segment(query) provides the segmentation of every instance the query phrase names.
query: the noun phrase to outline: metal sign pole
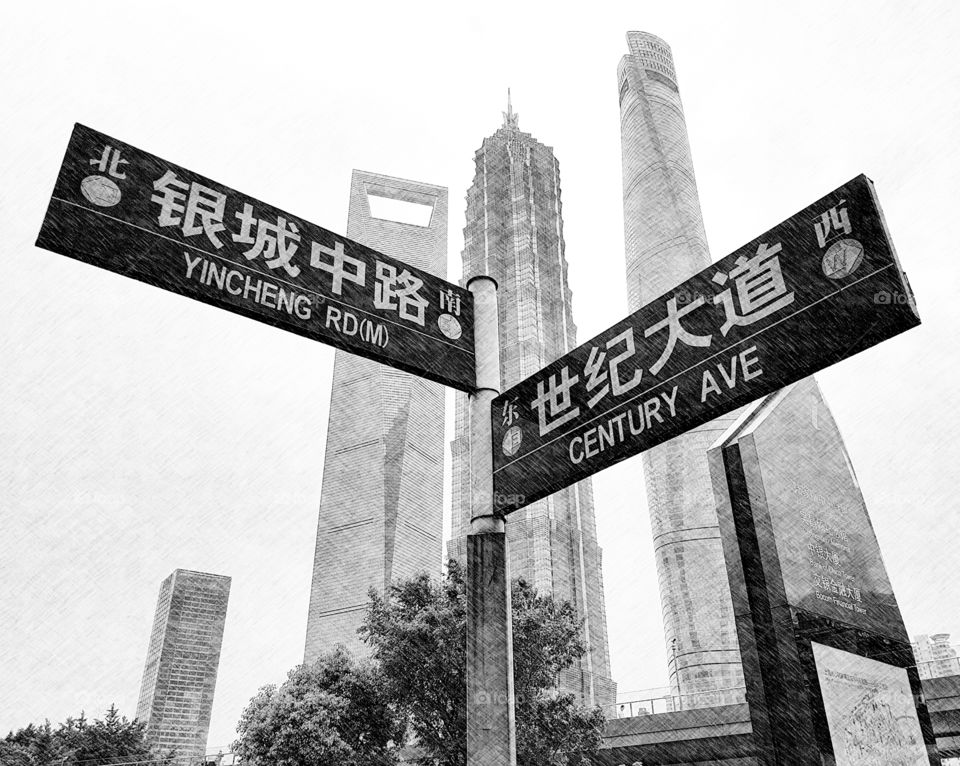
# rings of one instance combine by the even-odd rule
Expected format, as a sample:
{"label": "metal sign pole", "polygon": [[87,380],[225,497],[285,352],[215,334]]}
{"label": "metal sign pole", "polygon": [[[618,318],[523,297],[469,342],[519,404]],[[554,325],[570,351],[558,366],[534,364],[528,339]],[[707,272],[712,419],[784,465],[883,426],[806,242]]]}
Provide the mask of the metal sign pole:
{"label": "metal sign pole", "polygon": [[516,755],[510,584],[508,569],[504,518],[494,515],[491,407],[500,390],[500,365],[496,282],[488,276],[477,276],[468,281],[467,287],[474,297],[475,319],[476,390],[470,397],[471,525],[467,540],[467,633],[466,664],[467,766],[516,766]]}

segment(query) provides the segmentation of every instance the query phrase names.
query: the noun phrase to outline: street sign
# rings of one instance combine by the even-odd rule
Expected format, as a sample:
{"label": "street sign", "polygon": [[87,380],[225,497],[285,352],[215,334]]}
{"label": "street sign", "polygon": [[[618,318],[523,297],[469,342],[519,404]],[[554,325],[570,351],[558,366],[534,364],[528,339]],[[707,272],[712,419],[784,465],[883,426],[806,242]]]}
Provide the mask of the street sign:
{"label": "street sign", "polygon": [[855,354],[921,323],[913,298],[890,241],[871,180],[861,175],[665,294],[496,398],[493,403],[494,505],[501,515],[522,507],[775,390]]}
{"label": "street sign", "polygon": [[38,239],[38,246],[392,366],[469,393],[475,389],[473,295],[458,286],[77,123],[73,132]]}

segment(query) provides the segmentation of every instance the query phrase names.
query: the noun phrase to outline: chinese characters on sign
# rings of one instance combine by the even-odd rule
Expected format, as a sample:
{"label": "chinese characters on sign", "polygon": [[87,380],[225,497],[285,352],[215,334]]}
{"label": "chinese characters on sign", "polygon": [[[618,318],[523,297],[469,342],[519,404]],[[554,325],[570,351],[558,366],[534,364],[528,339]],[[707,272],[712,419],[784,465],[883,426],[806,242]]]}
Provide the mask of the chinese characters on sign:
{"label": "chinese characters on sign", "polygon": [[[794,293],[786,288],[779,260],[781,243],[771,246],[761,242],[754,257],[739,256],[731,272],[717,271],[711,280],[718,285],[732,284],[713,297],[713,303],[722,307],[724,319],[719,331],[724,338],[733,327],[747,327],[794,303]],[[589,345],[589,356],[582,370],[585,392],[591,395],[586,404],[587,410],[592,410],[609,394],[619,398],[641,384],[644,371],[638,362],[633,327],[628,327],[600,346]],[[695,300],[679,309],[677,296],[666,301],[666,316],[643,330],[643,338],[658,338],[662,349],[648,369],[649,376],[657,376],[673,356],[678,343],[695,348],[710,348],[713,334],[699,335],[690,332],[680,320],[699,309],[706,308],[703,295],[698,295]],[[570,391],[581,378],[576,374],[571,376],[569,366],[563,365],[559,374],[537,382],[537,396],[530,405],[538,413],[539,437],[543,436],[581,415],[580,408],[571,404]],[[716,374],[707,369],[703,378],[702,402],[711,394],[721,393]],[[734,359],[728,378],[726,366],[719,366],[720,379],[731,385],[736,376],[737,366]],[[743,360],[742,378],[747,381],[761,373],[746,369],[754,360]],[[660,402],[653,400],[654,404],[648,412],[648,418],[658,414]],[[616,348],[623,349],[608,360],[607,353]],[[620,364],[628,371],[628,379],[623,381]],[[672,396],[664,402],[672,406]],[[622,430],[622,417],[616,424]]]}
{"label": "chinese characters on sign", "polygon": [[882,290],[910,295],[889,241],[870,181],[862,175],[643,308],[497,398],[493,417],[495,496],[524,498],[523,502],[501,505],[500,512],[508,512],[557,490],[920,323],[911,300],[892,309],[874,298]]}
{"label": "chinese characters on sign", "polygon": [[[862,175],[643,308],[497,398],[493,412],[495,497],[511,499],[496,510],[514,510],[920,323],[910,292],[891,246],[871,183]],[[474,389],[473,304],[469,291],[83,126],[76,126],[37,242],[39,246],[469,392]],[[829,579],[822,586],[850,598],[853,586]],[[908,300],[882,300],[894,294]]]}
{"label": "chinese characters on sign", "polygon": [[464,391],[474,389],[473,320],[472,296],[464,289],[83,126],[76,126],[36,245],[399,368]]}
{"label": "chinese characters on sign", "polygon": [[[861,590],[853,560],[850,536],[844,528],[831,526],[812,510],[806,509],[800,512],[800,520],[812,541],[806,543],[808,565],[815,599],[832,603],[860,614],[865,614]],[[820,497],[802,487],[795,487],[794,491],[807,497]]]}

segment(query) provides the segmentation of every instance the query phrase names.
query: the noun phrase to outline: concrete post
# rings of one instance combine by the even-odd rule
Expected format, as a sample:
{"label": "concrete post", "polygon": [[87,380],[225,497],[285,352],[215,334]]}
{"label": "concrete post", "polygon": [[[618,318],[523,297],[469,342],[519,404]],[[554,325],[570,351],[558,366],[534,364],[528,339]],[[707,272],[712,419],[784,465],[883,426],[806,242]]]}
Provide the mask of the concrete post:
{"label": "concrete post", "polygon": [[493,516],[493,498],[491,406],[500,389],[499,343],[496,282],[487,275],[471,278],[467,285],[474,297],[477,389],[470,397],[471,527],[467,540],[467,649],[466,660],[467,766],[516,766],[516,755],[510,584],[508,569],[504,519]]}

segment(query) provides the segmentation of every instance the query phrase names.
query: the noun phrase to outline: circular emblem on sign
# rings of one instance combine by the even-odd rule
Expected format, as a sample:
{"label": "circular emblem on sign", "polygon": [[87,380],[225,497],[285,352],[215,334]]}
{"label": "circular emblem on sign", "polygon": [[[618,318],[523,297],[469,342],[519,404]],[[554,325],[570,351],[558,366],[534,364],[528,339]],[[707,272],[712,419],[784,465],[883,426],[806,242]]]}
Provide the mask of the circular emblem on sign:
{"label": "circular emblem on sign", "polygon": [[121,195],[119,187],[109,178],[99,175],[92,175],[83,179],[81,183],[81,190],[84,196],[92,203],[98,206],[107,207],[115,205],[120,201]]}
{"label": "circular emblem on sign", "polygon": [[863,259],[863,246],[859,241],[852,239],[843,239],[831,245],[825,254],[822,261],[822,269],[824,274],[831,279],[839,279],[849,276],[859,267]]}
{"label": "circular emblem on sign", "polygon": [[438,325],[442,333],[451,340],[456,340],[460,338],[462,334],[462,329],[458,320],[451,314],[443,313],[438,319]]}
{"label": "circular emblem on sign", "polygon": [[502,442],[502,450],[504,455],[509,457],[515,455],[519,449],[522,439],[522,434],[521,429],[517,426],[513,426],[505,432]]}

